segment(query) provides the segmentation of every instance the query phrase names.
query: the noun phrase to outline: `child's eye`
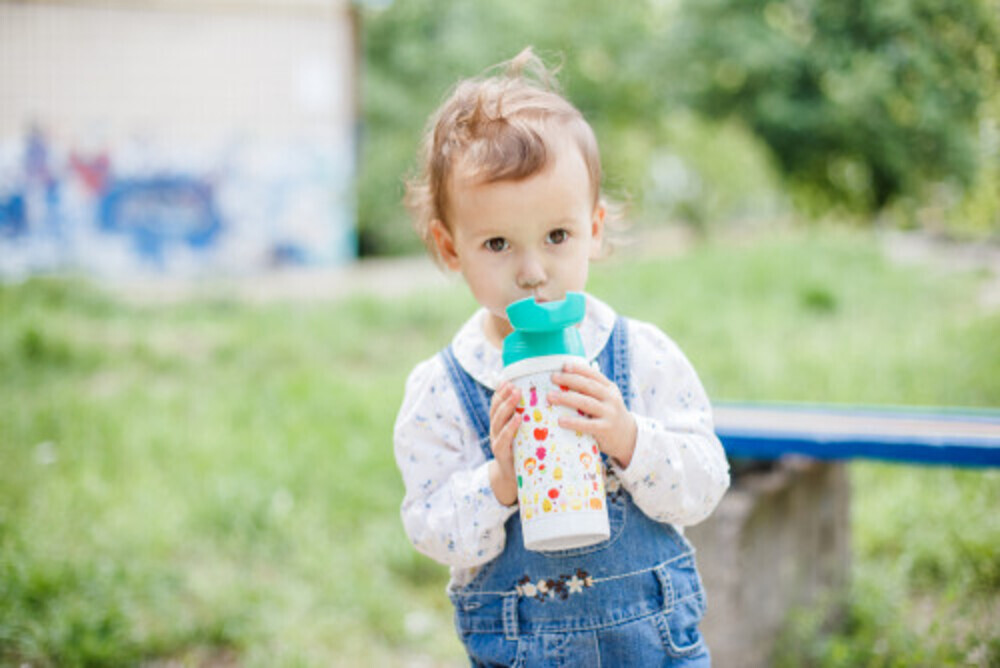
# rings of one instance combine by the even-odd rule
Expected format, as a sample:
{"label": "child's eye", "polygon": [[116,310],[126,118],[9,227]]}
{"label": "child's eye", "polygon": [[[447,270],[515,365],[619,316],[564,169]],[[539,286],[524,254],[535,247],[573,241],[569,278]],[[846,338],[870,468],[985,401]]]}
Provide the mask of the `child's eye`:
{"label": "child's eye", "polygon": [[551,231],[548,235],[548,242],[552,244],[560,244],[566,241],[569,233],[564,229],[558,229]]}
{"label": "child's eye", "polygon": [[506,250],[509,244],[506,239],[499,237],[488,239],[484,244],[486,248],[492,252],[498,253]]}

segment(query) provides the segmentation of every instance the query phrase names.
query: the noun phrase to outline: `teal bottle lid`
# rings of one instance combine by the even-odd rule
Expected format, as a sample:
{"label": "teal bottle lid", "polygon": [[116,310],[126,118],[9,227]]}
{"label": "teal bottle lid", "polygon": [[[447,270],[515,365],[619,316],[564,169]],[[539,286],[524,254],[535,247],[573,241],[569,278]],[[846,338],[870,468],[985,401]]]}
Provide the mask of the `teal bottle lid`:
{"label": "teal bottle lid", "polygon": [[528,358],[551,355],[572,355],[585,357],[582,339],[575,325],[583,320],[585,313],[585,298],[583,292],[567,292],[564,300],[538,303],[534,298],[523,299],[508,305],[506,312],[514,331],[503,340],[502,359],[505,367]]}

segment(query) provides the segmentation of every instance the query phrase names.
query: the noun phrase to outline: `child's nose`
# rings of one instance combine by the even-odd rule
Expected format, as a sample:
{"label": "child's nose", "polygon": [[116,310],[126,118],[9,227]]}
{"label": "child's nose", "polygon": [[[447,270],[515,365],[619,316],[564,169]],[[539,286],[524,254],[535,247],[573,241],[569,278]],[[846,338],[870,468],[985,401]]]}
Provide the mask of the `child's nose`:
{"label": "child's nose", "polygon": [[543,265],[538,258],[529,255],[525,257],[520,266],[517,278],[518,285],[523,288],[531,288],[536,287],[544,283],[546,279],[546,273]]}

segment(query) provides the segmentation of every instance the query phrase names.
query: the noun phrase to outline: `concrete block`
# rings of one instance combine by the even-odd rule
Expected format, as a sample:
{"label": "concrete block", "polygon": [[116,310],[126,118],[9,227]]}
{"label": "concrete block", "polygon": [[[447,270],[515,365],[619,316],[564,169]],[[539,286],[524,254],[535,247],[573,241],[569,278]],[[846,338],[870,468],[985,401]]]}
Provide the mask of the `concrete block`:
{"label": "concrete block", "polygon": [[821,595],[845,586],[848,580],[850,563],[849,486],[846,465],[798,458],[781,459],[764,469],[734,474],[733,485],[713,515],[703,523],[685,530],[695,548],[708,599],[708,611],[701,627],[713,656],[713,665],[723,668],[750,668],[768,666],[776,640],[791,610],[822,601]]}

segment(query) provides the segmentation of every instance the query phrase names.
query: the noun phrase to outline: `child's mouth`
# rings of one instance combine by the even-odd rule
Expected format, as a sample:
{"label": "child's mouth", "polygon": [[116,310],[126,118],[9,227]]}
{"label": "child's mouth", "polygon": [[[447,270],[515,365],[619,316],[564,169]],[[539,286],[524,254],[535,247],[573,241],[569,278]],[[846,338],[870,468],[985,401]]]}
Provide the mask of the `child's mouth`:
{"label": "child's mouth", "polygon": [[561,297],[550,297],[537,294],[532,294],[531,297],[533,297],[536,303],[545,303],[554,301],[558,301],[565,298],[565,294]]}

